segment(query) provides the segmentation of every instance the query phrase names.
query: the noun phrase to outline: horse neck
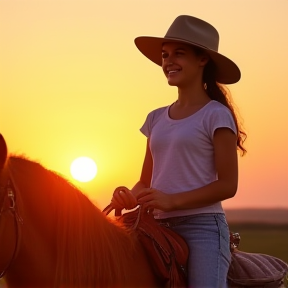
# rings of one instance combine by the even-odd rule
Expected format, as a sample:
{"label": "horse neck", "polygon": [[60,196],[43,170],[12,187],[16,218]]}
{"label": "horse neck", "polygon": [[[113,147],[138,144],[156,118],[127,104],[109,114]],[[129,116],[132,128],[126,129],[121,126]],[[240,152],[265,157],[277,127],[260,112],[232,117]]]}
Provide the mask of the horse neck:
{"label": "horse neck", "polygon": [[32,228],[47,235],[51,235],[55,221],[53,224],[53,217],[55,214],[53,210],[53,193],[48,192],[53,190],[52,184],[44,178],[43,171],[38,171],[36,163],[31,163],[27,160],[15,157],[9,160],[14,164],[9,165],[10,175],[12,186],[15,191],[16,197],[16,204],[23,222],[26,222],[25,227],[27,226]]}
{"label": "horse neck", "polygon": [[19,230],[18,236],[19,246],[17,256],[9,269],[6,276],[8,285],[14,286],[21,285],[24,287],[36,287],[42,283],[52,287],[53,285],[55,270],[56,254],[55,227],[55,216],[53,220],[53,211],[51,211],[51,205],[52,201],[51,196],[42,189],[37,183],[43,181],[42,177],[33,166],[30,166],[28,161],[16,157],[9,160],[8,168],[13,191],[14,191],[16,200],[15,199]]}

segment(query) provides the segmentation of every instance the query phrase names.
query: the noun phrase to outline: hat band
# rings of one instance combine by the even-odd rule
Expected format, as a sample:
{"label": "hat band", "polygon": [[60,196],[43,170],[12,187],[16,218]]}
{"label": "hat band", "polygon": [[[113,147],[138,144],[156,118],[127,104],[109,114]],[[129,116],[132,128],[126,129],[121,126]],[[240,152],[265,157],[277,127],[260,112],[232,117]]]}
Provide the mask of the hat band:
{"label": "hat band", "polygon": [[210,48],[206,46],[196,43],[190,40],[185,39],[177,37],[165,35],[163,39],[164,39],[170,40],[178,42],[183,42],[189,44],[193,46],[196,46],[202,48],[206,50],[211,50],[217,52],[218,52],[218,46],[215,50],[215,48]]}

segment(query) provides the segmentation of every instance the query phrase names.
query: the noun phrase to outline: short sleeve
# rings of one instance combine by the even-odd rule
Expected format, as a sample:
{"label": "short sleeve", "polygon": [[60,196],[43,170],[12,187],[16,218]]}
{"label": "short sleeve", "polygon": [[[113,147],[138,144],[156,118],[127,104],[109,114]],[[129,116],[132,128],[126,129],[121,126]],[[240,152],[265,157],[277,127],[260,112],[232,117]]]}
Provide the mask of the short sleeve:
{"label": "short sleeve", "polygon": [[211,139],[212,139],[217,128],[227,128],[231,129],[237,136],[237,128],[234,119],[230,110],[226,107],[220,107],[222,108],[214,109],[213,111],[209,118],[209,120],[208,125],[209,125],[208,129]]}
{"label": "short sleeve", "polygon": [[149,138],[151,134],[152,120],[151,113],[149,113],[146,118],[145,122],[144,123],[140,129],[141,132],[148,138]]}
{"label": "short sleeve", "polygon": [[165,106],[167,107],[161,107],[152,111],[148,114],[144,123],[140,130],[145,136],[149,138],[151,135],[153,127],[161,117],[161,116],[165,115],[163,114],[167,109],[169,107]]}

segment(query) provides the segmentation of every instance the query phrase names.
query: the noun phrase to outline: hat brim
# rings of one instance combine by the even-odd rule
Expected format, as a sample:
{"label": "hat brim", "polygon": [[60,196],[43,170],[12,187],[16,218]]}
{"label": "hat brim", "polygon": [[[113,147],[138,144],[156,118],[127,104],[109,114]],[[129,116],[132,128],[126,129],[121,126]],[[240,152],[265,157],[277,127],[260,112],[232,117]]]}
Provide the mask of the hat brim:
{"label": "hat brim", "polygon": [[216,81],[223,84],[232,84],[237,82],[241,79],[241,74],[240,70],[236,64],[231,60],[225,56],[215,51],[196,44],[192,42],[183,40],[182,39],[153,37],[147,36],[141,36],[134,39],[135,44],[140,51],[140,52],[157,65],[162,66],[162,49],[163,43],[170,42],[183,43],[202,48],[208,53],[215,64],[217,68],[216,75]]}

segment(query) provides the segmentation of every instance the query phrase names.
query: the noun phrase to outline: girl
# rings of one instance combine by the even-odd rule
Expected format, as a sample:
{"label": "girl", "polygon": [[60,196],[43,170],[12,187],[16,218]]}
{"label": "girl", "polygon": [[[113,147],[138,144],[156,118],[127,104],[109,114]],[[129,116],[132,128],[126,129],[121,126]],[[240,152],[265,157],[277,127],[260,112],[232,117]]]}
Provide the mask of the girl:
{"label": "girl", "polygon": [[169,106],[159,108],[149,113],[141,131],[147,138],[147,147],[140,179],[131,190],[123,186],[115,188],[111,204],[116,209],[131,209],[140,204],[147,209],[152,209],[155,217],[160,224],[169,227],[181,235],[186,241],[189,247],[188,280],[188,287],[199,288],[225,287],[230,262],[229,231],[221,201],[233,197],[237,192],[238,176],[237,149],[244,155],[246,151],[243,145],[246,135],[240,125],[226,91],[222,85],[236,83],[240,78],[240,71],[235,63],[218,52],[219,36],[217,30],[207,22],[191,16],[181,15],[175,19],[164,37],[139,37],[135,39],[135,44],[144,55],[155,63],[161,66],[169,85],[178,87],[178,99]]}

